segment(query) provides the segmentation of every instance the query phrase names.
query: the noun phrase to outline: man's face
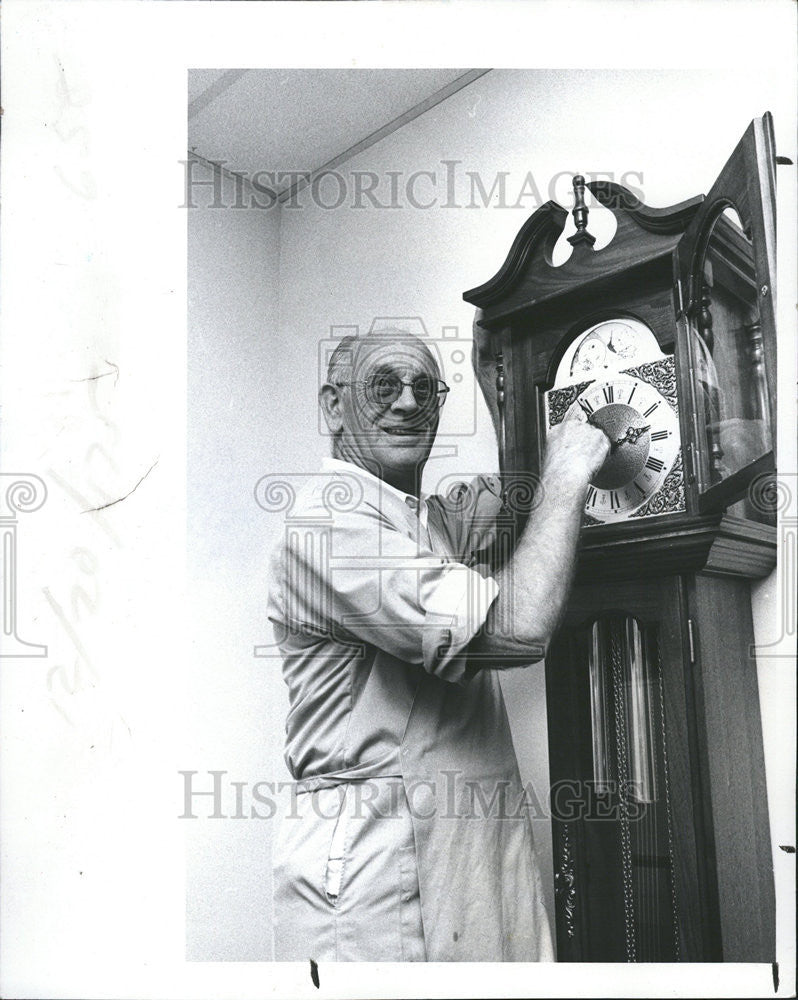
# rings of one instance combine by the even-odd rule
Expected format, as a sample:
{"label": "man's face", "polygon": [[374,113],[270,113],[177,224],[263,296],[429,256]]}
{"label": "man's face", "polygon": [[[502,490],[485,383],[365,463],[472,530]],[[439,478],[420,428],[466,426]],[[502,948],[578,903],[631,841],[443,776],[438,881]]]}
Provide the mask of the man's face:
{"label": "man's face", "polygon": [[398,397],[394,401],[381,400],[380,396],[391,396],[385,389],[395,377],[408,384],[420,376],[434,382],[440,378],[438,367],[426,346],[414,336],[364,340],[355,347],[349,385],[341,389],[341,413],[342,425],[339,447],[340,456],[370,470],[387,481],[404,478],[422,468],[430,453],[439,422],[439,405],[434,393],[431,400],[417,399],[412,385],[404,384]]}

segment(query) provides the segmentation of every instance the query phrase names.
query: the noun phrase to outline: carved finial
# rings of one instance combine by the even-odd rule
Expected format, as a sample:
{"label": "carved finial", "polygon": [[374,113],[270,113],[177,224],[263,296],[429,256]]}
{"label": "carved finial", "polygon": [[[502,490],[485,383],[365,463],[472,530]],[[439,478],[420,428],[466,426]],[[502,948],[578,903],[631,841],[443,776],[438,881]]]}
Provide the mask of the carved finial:
{"label": "carved finial", "polygon": [[587,230],[587,221],[589,210],[585,202],[585,179],[581,174],[573,177],[573,186],[575,202],[572,212],[576,225],[576,233],[567,239],[572,246],[583,243],[590,247],[594,246],[595,238]]}

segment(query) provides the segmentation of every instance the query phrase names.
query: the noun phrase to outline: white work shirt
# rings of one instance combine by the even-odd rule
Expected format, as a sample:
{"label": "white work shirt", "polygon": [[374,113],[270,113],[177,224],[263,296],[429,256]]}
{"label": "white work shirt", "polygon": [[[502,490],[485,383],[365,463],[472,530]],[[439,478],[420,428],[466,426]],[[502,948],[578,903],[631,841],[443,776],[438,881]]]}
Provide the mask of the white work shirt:
{"label": "white work shirt", "polygon": [[281,652],[290,705],[286,726],[286,763],[297,784],[295,810],[282,824],[275,849],[275,958],[282,959],[482,961],[554,959],[529,820],[498,677],[490,664],[474,663],[464,650],[482,626],[498,590],[485,565],[500,507],[498,479],[481,477],[442,496],[410,497],[350,463],[329,459],[296,498],[285,533],[273,554],[269,614]]}

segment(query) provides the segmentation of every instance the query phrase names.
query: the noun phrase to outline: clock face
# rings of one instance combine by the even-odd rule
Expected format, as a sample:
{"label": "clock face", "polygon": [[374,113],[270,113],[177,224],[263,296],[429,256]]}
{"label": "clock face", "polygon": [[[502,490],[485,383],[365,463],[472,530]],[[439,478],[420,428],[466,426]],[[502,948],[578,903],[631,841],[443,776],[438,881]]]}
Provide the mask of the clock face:
{"label": "clock face", "polygon": [[610,454],[588,489],[585,511],[589,516],[606,523],[624,518],[647,502],[660,488],[676,457],[679,441],[677,417],[665,398],[647,382],[626,376],[593,383],[578,396],[572,406],[581,408],[591,422],[605,431],[613,443]]}
{"label": "clock face", "polygon": [[664,358],[653,332],[644,323],[632,317],[623,317],[600,322],[588,328],[568,346],[559,364],[554,382],[555,386],[572,382],[581,378],[598,378],[647,362]]}
{"label": "clock face", "polygon": [[585,523],[590,524],[613,523],[632,517],[668,513],[685,509],[683,482],[681,471],[679,425],[675,402],[675,378],[673,358],[669,357],[655,364],[645,364],[631,370],[553,390],[546,394],[547,424],[553,426],[578,407],[594,425],[601,427],[613,443],[610,454],[589,486],[585,507]]}

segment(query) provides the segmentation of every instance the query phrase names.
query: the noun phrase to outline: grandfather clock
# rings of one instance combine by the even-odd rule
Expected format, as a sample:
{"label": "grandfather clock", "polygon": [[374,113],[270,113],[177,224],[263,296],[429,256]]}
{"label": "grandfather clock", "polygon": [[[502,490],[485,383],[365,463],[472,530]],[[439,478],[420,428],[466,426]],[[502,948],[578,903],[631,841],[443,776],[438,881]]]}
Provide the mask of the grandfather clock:
{"label": "grandfather clock", "polygon": [[[619,184],[574,178],[576,228],[568,261],[555,267],[550,256],[567,220],[567,210],[549,201],[525,221],[497,275],[463,297],[483,310],[482,325],[492,334],[504,381],[502,461],[506,479],[538,472],[547,432],[577,406],[614,442],[608,459],[590,486],[584,510],[577,577],[564,620],[546,661],[558,956],[564,961],[773,961],[775,948],[774,888],[750,595],[751,580],[768,575],[776,560],[775,515],[770,505],[775,467],[775,156],[771,116],[753,121],[709,192],[669,208],[650,208]],[[617,218],[617,231],[608,246],[595,251],[584,188]]]}

